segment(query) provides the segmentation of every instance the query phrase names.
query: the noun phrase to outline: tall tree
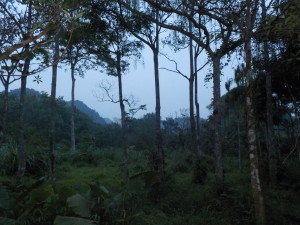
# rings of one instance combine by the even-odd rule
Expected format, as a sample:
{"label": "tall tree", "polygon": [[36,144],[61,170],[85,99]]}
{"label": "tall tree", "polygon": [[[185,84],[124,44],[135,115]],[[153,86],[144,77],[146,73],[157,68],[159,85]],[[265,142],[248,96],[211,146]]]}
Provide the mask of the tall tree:
{"label": "tall tree", "polygon": [[254,76],[252,70],[252,61],[251,40],[252,38],[255,19],[258,9],[258,0],[253,2],[250,0],[246,0],[246,18],[244,32],[244,38],[245,60],[246,65],[245,68],[245,74],[247,82],[246,101],[247,127],[247,136],[248,142],[250,163],[251,181],[252,191],[254,202],[255,211],[256,219],[256,223],[259,225],[265,224],[265,211],[264,198],[262,190],[262,184],[260,176],[259,159],[257,148],[256,120],[254,112],[254,102],[253,102],[255,94],[254,85]]}
{"label": "tall tree", "polygon": [[8,100],[9,86],[14,82],[20,79],[19,75],[18,77],[14,76],[16,72],[17,72],[21,69],[22,69],[23,64],[19,60],[13,61],[15,60],[3,60],[0,64],[1,65],[0,78],[2,85],[3,83],[4,89],[3,107],[2,118],[2,126],[4,137],[6,134],[7,120],[8,112],[8,108],[9,104]]}
{"label": "tall tree", "polygon": [[[102,55],[102,58],[106,65],[107,70],[109,75],[117,76],[118,82],[118,100],[113,99],[113,97],[108,93],[110,89],[104,88],[108,96],[110,101],[115,103],[119,103],[121,115],[121,143],[123,150],[123,154],[124,176],[127,180],[129,177],[128,163],[127,140],[126,142],[127,122],[128,112],[126,112],[125,103],[130,107],[131,107],[135,104],[133,98],[125,98],[123,91],[123,85],[122,78],[126,71],[128,71],[130,64],[128,60],[132,58],[137,59],[141,57],[140,51],[143,46],[141,42],[137,40],[132,40],[129,35],[128,31],[124,30],[124,27],[120,26],[120,25],[116,19],[115,21],[110,23],[110,28],[106,31],[108,34],[108,39],[110,40],[110,44],[107,54]],[[114,12],[115,13],[117,9],[115,9]]]}
{"label": "tall tree", "polygon": [[[23,15],[19,15],[13,7],[11,10],[10,4],[13,4],[6,1],[0,1],[0,25],[2,29],[1,34],[0,41],[0,52],[5,51],[6,46],[14,44],[20,38],[22,38],[22,33],[21,33],[23,29],[21,20]],[[17,59],[13,60],[14,59],[3,59],[0,63],[1,67],[0,76],[0,80],[4,87],[3,109],[2,116],[2,126],[4,137],[6,132],[7,117],[8,109],[8,97],[9,85],[20,78],[13,77],[16,71],[22,69],[22,65],[21,60]],[[24,47],[23,49],[20,51],[24,51]],[[18,54],[22,54],[19,51]]]}
{"label": "tall tree", "polygon": [[[273,120],[273,116],[272,89],[272,81],[271,74],[266,70],[265,69],[266,91],[266,115],[267,137],[267,145],[268,153],[269,175],[270,183],[275,184],[277,183],[277,159],[275,147],[274,126]],[[269,65],[269,52],[268,41],[265,39],[263,42],[263,58],[265,65]],[[261,3],[262,15],[261,17],[262,21],[262,25],[265,26],[267,22],[267,13],[266,4],[265,0],[262,0]]]}
{"label": "tall tree", "polygon": [[62,44],[64,45],[66,52],[65,56],[63,57],[65,62],[70,65],[71,85],[71,111],[70,124],[71,126],[70,133],[71,149],[70,147],[71,152],[75,152],[76,148],[75,122],[74,117],[75,119],[75,89],[76,77],[75,79],[76,73],[82,77],[84,76],[84,69],[87,69],[91,67],[91,63],[92,57],[88,54],[87,49],[85,45],[85,37],[81,34],[87,31],[84,27],[85,24],[80,21],[84,9],[79,9],[76,3],[74,5],[68,5],[68,16],[67,25],[64,30]]}
{"label": "tall tree", "polygon": [[[42,1],[28,1],[6,0],[0,0],[0,10],[1,14],[5,16],[5,19],[0,22],[4,24],[7,19],[10,25],[6,27],[7,23],[6,23],[2,30],[2,34],[4,38],[0,40],[1,47],[0,56],[0,60],[13,59],[20,59],[25,60],[28,56],[27,52],[20,53],[26,46],[31,45],[31,49],[36,49],[48,42],[48,34],[57,28],[57,24],[51,19],[59,12],[52,11],[52,13],[49,13],[51,10],[54,3],[49,5],[45,8],[40,6],[45,3]],[[23,28],[24,21],[27,22],[22,14],[24,11],[22,10],[24,6],[28,6],[29,3],[35,5],[34,10],[39,12],[39,14],[44,16],[35,21],[34,26],[32,26],[30,30],[27,31],[27,35],[25,37]]]}
{"label": "tall tree", "polygon": [[59,40],[59,32],[58,30],[54,37],[53,50],[53,58],[52,73],[52,77],[50,101],[51,107],[50,119],[49,140],[49,152],[48,150],[49,158],[49,179],[52,184],[54,184],[55,180],[55,127],[56,107],[56,95],[57,79],[57,75],[59,59],[59,45],[60,47]]}
{"label": "tall tree", "polygon": [[[199,93],[194,89],[199,87],[196,86],[197,73],[202,69],[203,69],[206,64],[199,69],[196,61],[199,54],[199,48],[193,46],[193,41],[191,38],[186,39],[185,37],[180,37],[176,32],[173,38],[167,38],[173,41],[167,40],[166,42],[176,50],[181,49],[188,48],[189,60],[190,68],[189,75],[187,75],[178,68],[179,66],[177,61],[170,59],[166,54],[165,56],[167,59],[175,64],[175,69],[170,69],[163,67],[161,68],[178,74],[185,78],[189,83],[188,87],[189,105],[189,114],[188,119],[189,117],[190,139],[190,148],[192,156],[193,172],[193,176],[194,182],[202,182],[203,180],[200,167],[201,167],[200,162],[201,161],[198,146],[197,123],[196,124],[194,104],[198,102],[195,95]],[[188,25],[191,33],[192,25],[189,21]],[[195,56],[194,53],[194,48],[195,50]]]}
{"label": "tall tree", "polygon": [[[25,101],[26,93],[27,76],[29,72],[29,69],[31,60],[29,54],[30,47],[29,42],[25,47],[25,52],[28,54],[24,61],[24,65],[21,78],[20,102],[19,117],[19,136],[18,157],[18,165],[17,178],[20,183],[23,183],[24,180],[23,180],[26,168],[26,162],[25,147],[24,126]],[[26,34],[25,37],[30,33],[27,32],[31,29],[32,25],[32,1],[29,1],[28,7],[27,10],[28,10],[26,18],[27,20],[27,25],[25,29]]]}
{"label": "tall tree", "polygon": [[[202,48],[206,50],[211,60],[213,69],[212,75],[213,83],[213,109],[214,131],[214,145],[215,167],[215,174],[218,192],[222,192],[224,187],[223,162],[223,157],[221,143],[221,113],[220,100],[221,94],[220,89],[221,63],[221,59],[232,51],[238,46],[242,44],[242,40],[236,30],[236,24],[240,22],[240,16],[244,9],[243,4],[233,0],[224,2],[206,1],[195,2],[181,1],[165,1],[162,5],[153,0],[143,0],[153,7],[163,12],[171,13],[175,15],[179,18],[184,18],[192,23],[195,28],[201,30],[201,37],[197,31],[197,33],[191,32],[179,22],[173,18],[169,20],[160,21],[155,19],[145,12],[135,10],[135,13],[148,19],[154,22],[160,26],[168,29],[177,31],[192,39]],[[190,10],[182,10],[183,8]]]}
{"label": "tall tree", "polygon": [[[158,24],[154,24],[134,12],[138,9],[142,8],[150,13],[155,20],[160,21],[164,20],[165,15],[161,14],[159,8],[150,8],[142,5],[138,5],[142,2],[137,2],[133,1],[129,3],[123,1],[119,1],[120,5],[120,15],[119,19],[125,26],[125,27],[132,35],[145,44],[152,50],[153,56],[154,68],[155,90],[155,100],[156,104],[155,109],[155,117],[156,137],[155,141],[156,147],[153,160],[154,168],[159,173],[161,182],[165,179],[165,162],[164,158],[163,145],[161,126],[161,113],[160,90],[159,67],[160,38],[161,28]],[[156,4],[160,4],[160,0],[156,0]]]}

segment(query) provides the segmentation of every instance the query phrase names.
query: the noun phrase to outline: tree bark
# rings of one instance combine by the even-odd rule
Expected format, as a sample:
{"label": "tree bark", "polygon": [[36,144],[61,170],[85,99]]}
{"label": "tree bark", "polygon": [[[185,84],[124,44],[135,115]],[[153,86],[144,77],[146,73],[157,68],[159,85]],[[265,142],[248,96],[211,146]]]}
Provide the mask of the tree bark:
{"label": "tree bark", "polygon": [[[18,162],[17,179],[19,183],[23,183],[24,181],[24,177],[26,168],[26,164],[25,143],[24,122],[24,121],[26,94],[27,77],[29,70],[30,63],[30,59],[26,58],[28,59],[25,59],[24,68],[22,74],[21,80],[20,101],[20,106],[19,111],[20,109],[19,122],[19,142],[17,158],[18,158]],[[26,50],[28,51],[30,46],[26,46]]]}
{"label": "tree bark", "polygon": [[[29,72],[30,63],[30,59],[26,58],[24,62],[24,67],[22,73],[21,80],[20,101],[20,106],[19,111],[20,109],[19,120],[19,143],[17,157],[18,161],[17,180],[20,184],[24,182],[24,177],[26,169],[26,164],[25,143],[24,122],[25,106],[26,96],[27,76]],[[32,24],[32,3],[33,2],[29,1],[28,12],[28,18],[27,16],[28,21],[27,25],[28,33],[31,28]],[[29,43],[25,46],[25,52],[29,52],[30,48]]]}
{"label": "tree bark", "polygon": [[[270,183],[272,184],[276,184],[277,182],[277,157],[275,149],[275,138],[274,131],[272,101],[272,82],[271,75],[270,73],[266,71],[265,73],[266,79],[266,108],[267,140],[268,157],[269,171],[269,175]],[[263,41],[263,53],[264,61],[268,66],[269,58],[269,52],[268,45],[267,41]],[[262,0],[261,4],[262,8],[262,23],[266,25],[266,9],[265,2],[266,1]]]}
{"label": "tree bark", "polygon": [[56,108],[56,95],[57,77],[57,73],[59,57],[59,33],[57,33],[54,40],[54,54],[52,70],[52,74],[51,95],[51,107],[50,122],[49,143],[49,177],[50,183],[54,184],[55,180],[55,128]]}
{"label": "tree bark", "polygon": [[246,67],[245,71],[247,82],[246,103],[247,125],[247,136],[248,142],[250,163],[251,181],[252,191],[254,202],[256,221],[257,225],[265,225],[265,210],[264,199],[262,190],[262,186],[260,178],[259,158],[257,150],[256,129],[256,118],[255,118],[253,101],[254,97],[254,86],[252,70],[252,61],[251,42],[252,30],[253,28],[251,18],[251,14],[254,14],[251,11],[251,0],[247,0],[246,4],[247,4],[246,24],[245,31],[245,46],[244,44],[245,52],[245,57]]}
{"label": "tree bark", "polygon": [[165,178],[164,164],[164,160],[162,144],[161,122],[161,116],[160,109],[161,111],[160,98],[160,94],[159,73],[158,54],[159,52],[158,47],[156,47],[153,52],[154,54],[154,64],[155,84],[155,94],[156,98],[155,117],[155,123],[156,143],[156,153],[154,157],[155,157],[155,168],[158,172],[160,177],[160,179],[162,182]]}
{"label": "tree bark", "polygon": [[75,129],[74,115],[75,113],[75,81],[76,83],[75,74],[75,65],[71,63],[71,78],[72,82],[71,95],[71,129],[71,152],[75,152],[76,150],[76,146]]}
{"label": "tree bark", "polygon": [[221,73],[220,68],[220,57],[217,56],[212,59],[213,61],[213,110],[214,132],[214,153],[215,161],[214,159],[215,167],[215,175],[217,186],[217,190],[218,192],[222,192],[224,188],[224,184],[223,163],[223,158],[221,140],[221,110],[220,103],[221,99],[220,86],[220,77]]}
{"label": "tree bark", "polygon": [[240,130],[240,126],[239,122],[240,120],[238,117],[238,132],[237,130],[238,134],[238,157],[239,167],[239,171],[243,170],[242,169],[242,165],[241,154],[241,137]]}
{"label": "tree bark", "polygon": [[[195,120],[194,109],[194,82],[195,78],[194,67],[194,61],[193,52],[192,39],[190,39],[189,42],[189,46],[190,66],[189,89],[189,108],[190,116],[189,114],[190,120],[191,140],[191,150],[192,156],[193,172],[193,176],[194,182],[199,182],[200,176],[198,173],[198,167],[197,162],[198,164],[197,147],[196,124]],[[189,27],[191,33],[192,26],[191,22],[189,22]]]}
{"label": "tree bark", "polygon": [[2,128],[3,135],[5,138],[7,126],[8,106],[9,102],[8,96],[9,88],[9,80],[10,76],[8,76],[7,79],[4,84],[4,89],[5,87],[4,94],[4,100],[3,98],[4,109],[3,113]]}
{"label": "tree bark", "polygon": [[[164,155],[162,143],[161,122],[161,111],[160,96],[160,92],[159,71],[159,63],[158,58],[159,50],[159,27],[156,23],[155,28],[155,41],[153,50],[154,58],[154,64],[155,86],[155,95],[156,99],[155,116],[155,120],[156,140],[156,144],[155,165],[160,177],[161,182],[165,180],[165,168]],[[160,18],[159,17],[159,11],[157,8],[155,14],[156,19]]]}
{"label": "tree bark", "polygon": [[[198,99],[198,74],[197,69],[198,71],[197,59],[198,57],[195,53],[194,60],[195,82],[195,99],[196,117],[196,127],[197,145],[197,149],[201,151],[199,148],[200,146],[200,107]],[[200,153],[201,155],[201,152]]]}
{"label": "tree bark", "polygon": [[123,96],[122,80],[121,65],[121,57],[119,53],[117,53],[117,72],[118,82],[119,96],[119,100],[121,115],[121,143],[123,150],[123,158],[124,176],[126,180],[129,178],[128,159],[128,155],[126,143],[126,126],[127,128],[126,119],[126,114]]}

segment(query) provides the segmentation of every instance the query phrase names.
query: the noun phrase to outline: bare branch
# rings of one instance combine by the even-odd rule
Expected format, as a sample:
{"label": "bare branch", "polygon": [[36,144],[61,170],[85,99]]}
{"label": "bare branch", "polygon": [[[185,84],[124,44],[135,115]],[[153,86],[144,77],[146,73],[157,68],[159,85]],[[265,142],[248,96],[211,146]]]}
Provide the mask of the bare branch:
{"label": "bare branch", "polygon": [[188,76],[181,72],[178,68],[178,63],[174,60],[170,58],[165,54],[160,54],[162,55],[166,58],[171,62],[173,62],[175,66],[175,70],[173,70],[163,67],[159,69],[161,69],[176,73],[180,74],[182,76],[188,80],[190,79]]}

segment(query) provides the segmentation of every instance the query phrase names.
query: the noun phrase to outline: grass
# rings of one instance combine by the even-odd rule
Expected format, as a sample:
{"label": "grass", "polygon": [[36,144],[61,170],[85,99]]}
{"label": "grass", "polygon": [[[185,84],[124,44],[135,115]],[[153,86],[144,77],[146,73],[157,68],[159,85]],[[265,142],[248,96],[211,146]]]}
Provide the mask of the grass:
{"label": "grass", "polygon": [[68,164],[62,164],[57,169],[57,180],[56,184],[59,188],[59,186],[73,186],[79,184],[87,187],[89,183],[94,182],[98,182],[105,186],[109,187],[113,191],[119,191],[124,184],[124,180],[119,178],[122,177],[121,173],[120,168],[116,167],[98,166],[93,166],[93,167],[85,165],[86,166],[75,167]]}
{"label": "grass", "polygon": [[[207,177],[202,184],[196,184],[192,182],[192,171],[188,154],[183,152],[174,152],[166,159],[167,180],[157,188],[160,194],[158,198],[152,199],[152,190],[128,190],[128,186],[122,176],[122,151],[114,149],[99,149],[94,151],[79,151],[72,154],[65,152],[60,153],[56,171],[57,176],[56,189],[71,193],[79,186],[87,190],[90,183],[98,183],[106,187],[110,192],[109,202],[118,202],[123,204],[109,204],[116,212],[112,215],[119,216],[126,212],[126,219],[125,224],[152,225],[179,225],[183,224],[212,225],[223,225],[254,224],[254,212],[250,184],[249,170],[246,166],[239,172],[235,158],[226,158],[224,163],[225,171],[225,191],[220,195],[215,192],[215,181],[210,158],[206,161],[208,169]],[[281,186],[269,187],[265,190],[268,224],[283,225],[287,224],[296,225],[300,220],[300,196],[295,183],[288,188]],[[150,170],[147,158],[143,152],[139,152],[133,149],[129,149],[130,157],[130,174],[134,175],[140,172]],[[12,179],[7,176],[0,176],[0,182],[7,182]],[[292,181],[296,183],[297,174],[293,171]],[[34,178],[26,177],[26,183],[33,182]]]}

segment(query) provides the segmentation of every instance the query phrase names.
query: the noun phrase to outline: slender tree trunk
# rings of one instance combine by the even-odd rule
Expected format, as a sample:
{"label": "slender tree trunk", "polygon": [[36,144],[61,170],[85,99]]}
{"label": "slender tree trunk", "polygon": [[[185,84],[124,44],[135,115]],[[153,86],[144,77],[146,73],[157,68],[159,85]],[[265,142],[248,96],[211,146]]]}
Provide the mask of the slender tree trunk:
{"label": "slender tree trunk", "polygon": [[121,143],[123,150],[123,157],[124,175],[125,179],[128,179],[129,177],[128,162],[128,156],[126,140],[126,126],[127,128],[126,119],[126,114],[123,96],[122,80],[121,65],[121,58],[120,54],[117,54],[117,74],[118,80],[119,96],[119,100],[121,115]]}
{"label": "slender tree trunk", "polygon": [[[23,183],[24,182],[24,178],[26,167],[26,163],[25,144],[24,123],[25,106],[26,96],[27,75],[28,75],[30,63],[30,59],[25,59],[24,68],[22,74],[21,80],[20,101],[20,106],[19,111],[20,109],[19,124],[19,142],[17,158],[18,158],[18,164],[17,179],[19,183]],[[29,50],[29,46],[27,46],[26,49]]]}
{"label": "slender tree trunk", "polygon": [[[19,111],[20,109],[19,120],[19,143],[17,156],[18,162],[17,179],[19,183],[23,183],[24,181],[24,177],[26,169],[26,163],[25,144],[24,123],[25,106],[26,96],[27,76],[29,72],[30,63],[30,59],[26,58],[24,63],[24,67],[22,73],[21,80],[20,101],[20,106]],[[28,22],[28,30],[31,29],[32,23],[32,3],[30,0],[29,4],[28,13],[28,18],[27,16]],[[28,43],[25,47],[25,52],[27,52],[31,49]]]}
{"label": "slender tree trunk", "polygon": [[[272,101],[272,85],[271,74],[268,72],[266,72],[266,111],[267,133],[267,143],[268,155],[269,169],[269,173],[270,183],[272,184],[276,184],[277,182],[277,157],[275,147],[275,138],[274,131]],[[267,65],[269,61],[269,52],[268,45],[267,41],[263,41],[263,53],[264,61]],[[261,4],[262,8],[262,20],[263,24],[266,24],[266,9],[265,2],[266,1],[262,0]]]}
{"label": "slender tree trunk", "polygon": [[[196,126],[197,144],[198,150],[202,151],[199,149],[200,145],[200,107],[198,99],[198,75],[197,71],[198,69],[197,60],[198,56],[196,55],[195,54],[194,60],[194,64],[195,70],[194,68],[195,74],[195,98],[196,116]],[[200,153],[201,155],[201,152]]]}
{"label": "slender tree trunk", "polygon": [[[153,50],[154,58],[154,64],[155,86],[156,105],[155,110],[155,122],[156,138],[156,142],[155,167],[159,174],[161,182],[165,180],[165,168],[164,155],[162,143],[163,142],[162,138],[161,125],[161,111],[160,96],[160,92],[159,71],[159,63],[158,58],[159,50],[159,39],[160,41],[159,32],[159,27],[156,23],[155,30],[155,41]],[[155,14],[156,19],[160,18],[159,17],[159,11],[157,8]]]}
{"label": "slender tree trunk", "polygon": [[3,101],[4,107],[3,115],[2,126],[3,135],[5,138],[6,134],[7,124],[8,108],[9,101],[8,97],[9,87],[9,78],[8,76],[7,81],[5,81],[4,88],[5,88],[4,93],[4,97]]}
{"label": "slender tree trunk", "polygon": [[[156,42],[155,47],[153,50],[154,69],[155,85],[155,104],[156,102],[155,111],[155,123],[156,143],[156,153],[155,160],[156,168],[159,173],[160,179],[162,182],[165,178],[165,173],[164,156],[162,144],[162,136],[160,124],[161,120],[160,115],[160,95],[159,74],[159,66],[158,62],[159,44],[159,28],[157,24],[156,26]],[[158,10],[156,10],[156,18],[158,18]]]}
{"label": "slender tree trunk", "polygon": [[55,180],[55,127],[56,107],[56,95],[57,77],[57,73],[59,57],[59,33],[57,33],[54,40],[54,54],[52,70],[52,74],[51,95],[51,107],[50,122],[49,143],[49,179],[52,184],[54,184]]}
{"label": "slender tree trunk", "polygon": [[[194,182],[199,182],[200,176],[198,173],[198,167],[197,162],[198,164],[197,147],[196,124],[195,120],[194,109],[194,82],[195,78],[194,69],[194,61],[193,52],[192,39],[190,39],[189,47],[190,63],[190,67],[189,88],[189,108],[190,116],[189,114],[190,120],[191,140],[191,150],[192,156],[193,170],[193,176]],[[189,28],[191,32],[192,26],[191,22],[190,21],[189,24]]]}
{"label": "slender tree trunk", "polygon": [[245,72],[247,80],[246,104],[247,124],[247,136],[248,142],[250,163],[251,181],[252,191],[254,202],[256,217],[256,223],[259,225],[265,225],[265,210],[264,199],[262,190],[262,186],[260,178],[259,158],[257,150],[256,120],[254,110],[253,100],[254,96],[254,86],[252,70],[252,59],[251,44],[252,28],[251,13],[251,0],[246,0],[247,8],[245,34],[245,57],[246,67]]}
{"label": "slender tree trunk", "polygon": [[241,155],[241,140],[240,133],[240,129],[239,118],[238,120],[238,156],[239,168],[240,172],[242,170]]}
{"label": "slender tree trunk", "polygon": [[75,108],[75,81],[76,83],[75,74],[75,65],[71,63],[71,78],[72,82],[71,95],[71,129],[71,152],[75,152],[76,151],[76,147],[75,130],[75,124],[74,120]]}
{"label": "slender tree trunk", "polygon": [[159,72],[158,55],[159,51],[157,47],[154,50],[154,62],[155,82],[155,91],[156,99],[155,116],[155,120],[156,140],[156,145],[155,164],[155,168],[159,173],[161,182],[165,179],[164,162],[164,157],[162,145],[161,121],[161,116],[160,109],[161,111],[160,98],[160,91],[159,76]]}
{"label": "slender tree trunk", "polygon": [[220,74],[221,76],[220,67],[220,57],[217,56],[212,59],[213,61],[213,110],[214,132],[214,153],[215,161],[214,159],[215,165],[215,175],[217,186],[217,188],[218,192],[222,192],[224,188],[224,184],[223,163],[223,158],[221,142],[221,110],[220,103],[221,99],[220,86]]}

